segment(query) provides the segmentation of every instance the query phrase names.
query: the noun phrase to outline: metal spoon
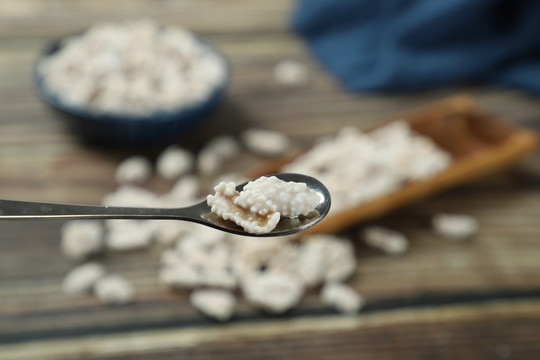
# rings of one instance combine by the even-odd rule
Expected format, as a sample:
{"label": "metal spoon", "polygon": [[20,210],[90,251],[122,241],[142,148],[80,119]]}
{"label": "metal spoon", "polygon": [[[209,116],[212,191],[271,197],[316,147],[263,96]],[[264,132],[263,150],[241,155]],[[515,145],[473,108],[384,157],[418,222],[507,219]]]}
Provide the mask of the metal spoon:
{"label": "metal spoon", "polygon": [[[223,231],[240,235],[262,237],[279,236],[293,234],[304,230],[314,225],[324,218],[330,209],[331,199],[328,189],[317,179],[305,175],[289,173],[281,173],[266,176],[275,176],[281,180],[304,183],[311,189],[318,193],[321,201],[313,212],[307,215],[292,219],[282,218],[275,229],[265,234],[253,234],[246,232],[234,223],[223,219],[211,212],[206,200],[192,206],[181,208],[143,208],[83,205],[50,203],[0,199],[0,220],[64,219],[155,219],[181,220],[199,223]],[[236,186],[237,191],[241,191],[247,182]]]}

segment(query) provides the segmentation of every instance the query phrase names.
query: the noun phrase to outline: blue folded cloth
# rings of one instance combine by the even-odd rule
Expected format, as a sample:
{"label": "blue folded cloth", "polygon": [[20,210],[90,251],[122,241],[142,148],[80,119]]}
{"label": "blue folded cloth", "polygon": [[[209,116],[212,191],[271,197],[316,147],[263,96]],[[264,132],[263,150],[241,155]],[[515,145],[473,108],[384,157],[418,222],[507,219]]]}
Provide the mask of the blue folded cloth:
{"label": "blue folded cloth", "polygon": [[521,88],[540,94],[540,1],[534,0],[299,0],[292,16],[292,27],[303,37],[314,56],[350,90],[359,92],[374,91],[399,91],[468,83],[489,83]]}

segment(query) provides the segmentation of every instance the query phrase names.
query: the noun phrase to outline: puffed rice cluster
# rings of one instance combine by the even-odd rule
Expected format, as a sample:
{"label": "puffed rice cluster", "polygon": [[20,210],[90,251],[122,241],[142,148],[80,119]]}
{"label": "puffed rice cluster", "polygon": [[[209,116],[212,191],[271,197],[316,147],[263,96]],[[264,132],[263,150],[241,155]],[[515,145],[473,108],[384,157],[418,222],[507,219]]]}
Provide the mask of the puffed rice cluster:
{"label": "puffed rice cluster", "polygon": [[322,139],[311,149],[283,168],[282,171],[301,173],[315,177],[327,186],[332,197],[332,212],[366,203],[395,191],[405,183],[411,181],[428,179],[448,167],[452,160],[451,155],[443,150],[427,137],[414,133],[405,121],[395,121],[373,131],[365,133],[356,128],[348,127],[341,129],[335,137]]}
{"label": "puffed rice cluster", "polygon": [[258,234],[269,233],[275,228],[282,217],[297,218],[301,215],[307,215],[315,210],[320,201],[318,194],[313,190],[309,189],[305,183],[287,182],[273,176],[263,177],[251,181],[245,185],[242,191],[236,191],[236,183],[222,181],[214,188],[215,194],[207,196],[207,202],[213,212],[225,220],[231,220],[244,229],[247,233]]}
{"label": "puffed rice cluster", "polygon": [[100,113],[111,113],[143,116],[159,111],[170,111],[194,105],[203,101],[226,80],[226,65],[224,60],[188,30],[174,26],[163,27],[151,20],[144,19],[115,23],[100,23],[94,25],[82,35],[69,38],[63,42],[60,50],[43,60],[38,66],[46,87],[68,105],[87,108]]}

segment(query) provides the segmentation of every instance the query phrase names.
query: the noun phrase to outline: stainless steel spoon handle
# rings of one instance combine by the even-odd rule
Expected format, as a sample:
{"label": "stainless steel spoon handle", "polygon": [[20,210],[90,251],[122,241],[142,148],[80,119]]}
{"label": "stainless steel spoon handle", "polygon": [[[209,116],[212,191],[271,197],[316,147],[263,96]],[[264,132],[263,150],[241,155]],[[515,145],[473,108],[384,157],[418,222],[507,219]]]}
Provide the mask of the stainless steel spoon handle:
{"label": "stainless steel spoon handle", "polygon": [[[146,219],[181,220],[193,222],[238,235],[264,237],[290,235],[306,229],[314,225],[324,218],[330,209],[331,200],[329,190],[316,179],[305,175],[289,173],[281,173],[267,176],[275,176],[284,181],[304,183],[311,189],[317,192],[320,198],[319,205],[309,214],[295,218],[287,218],[281,219],[276,227],[271,232],[260,234],[248,233],[241,227],[231,221],[223,219],[213,212],[205,200],[191,206],[180,208],[124,207],[66,204],[0,199],[0,220],[64,219],[133,219],[138,220]],[[236,186],[237,191],[241,191],[248,182]]]}
{"label": "stainless steel spoon handle", "polygon": [[64,219],[168,219],[189,220],[187,214],[185,214],[185,209],[153,208],[144,208],[124,207],[102,206],[82,205],[38,202],[0,199],[0,219],[51,219],[55,218]]}

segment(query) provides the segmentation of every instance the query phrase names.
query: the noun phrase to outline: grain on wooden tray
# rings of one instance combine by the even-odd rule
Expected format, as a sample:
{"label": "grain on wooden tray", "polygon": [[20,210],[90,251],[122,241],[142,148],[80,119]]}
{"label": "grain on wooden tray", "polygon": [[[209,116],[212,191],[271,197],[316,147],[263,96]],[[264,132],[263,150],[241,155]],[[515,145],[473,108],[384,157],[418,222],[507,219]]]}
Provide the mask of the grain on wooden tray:
{"label": "grain on wooden tray", "polygon": [[427,179],[446,169],[452,161],[452,156],[439,147],[430,139],[413,132],[405,121],[392,122],[370,132],[363,132],[353,127],[344,127],[334,136],[323,138],[310,149],[283,167],[281,171],[301,173],[317,178],[329,188],[332,199],[331,214],[345,209],[363,204],[392,193],[408,182]]}

